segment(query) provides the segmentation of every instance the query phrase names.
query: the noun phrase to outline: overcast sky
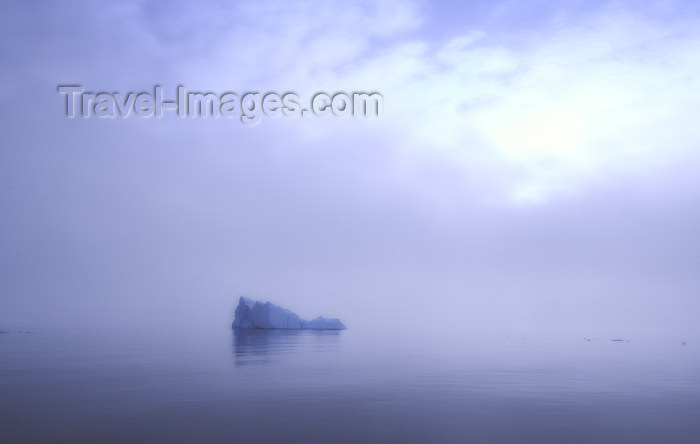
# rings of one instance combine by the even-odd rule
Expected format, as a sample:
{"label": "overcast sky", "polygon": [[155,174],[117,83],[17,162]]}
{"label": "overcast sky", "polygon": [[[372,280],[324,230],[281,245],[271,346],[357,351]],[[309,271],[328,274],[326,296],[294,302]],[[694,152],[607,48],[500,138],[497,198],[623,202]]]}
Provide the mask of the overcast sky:
{"label": "overcast sky", "polygon": [[[699,336],[700,296],[700,5],[693,1],[530,1],[360,2],[255,1],[245,2],[4,2],[0,16],[2,61],[0,176],[0,329],[61,325],[230,324],[238,296],[245,295],[289,306],[307,318],[321,314],[341,317],[350,328],[377,329],[384,317],[391,328],[426,322],[449,331],[482,328],[594,334]],[[254,127],[229,119],[66,118],[58,84],[78,84],[91,91],[149,91],[158,83],[173,97],[177,84],[199,91],[293,91],[305,98],[318,91],[379,91],[386,100],[382,118],[266,118]]]}

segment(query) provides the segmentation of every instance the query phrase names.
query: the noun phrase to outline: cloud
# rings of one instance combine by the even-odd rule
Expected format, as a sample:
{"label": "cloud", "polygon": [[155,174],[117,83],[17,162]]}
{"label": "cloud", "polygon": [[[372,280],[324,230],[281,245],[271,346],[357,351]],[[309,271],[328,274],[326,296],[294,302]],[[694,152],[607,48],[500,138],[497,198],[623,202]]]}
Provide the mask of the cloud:
{"label": "cloud", "polygon": [[694,50],[700,43],[697,20],[680,21],[672,27],[667,23],[657,23],[626,11],[608,11],[603,15],[572,27],[558,27],[541,33],[523,32],[521,46],[516,48],[490,44],[488,34],[471,33],[453,39],[436,49],[416,42],[393,48],[376,61],[369,61],[343,79],[352,83],[354,73],[366,84],[381,84],[391,112],[386,119],[398,126],[403,136],[395,143],[442,154],[447,161],[462,163],[466,169],[492,168],[494,176],[507,180],[510,197],[518,200],[541,201],[559,193],[579,189],[606,175],[632,171],[641,172],[696,156],[695,143],[700,134],[692,118],[700,101],[700,89],[695,74],[700,68],[700,59]]}
{"label": "cloud", "polygon": [[[162,47],[178,48],[178,40],[163,32],[164,26],[193,30],[193,37],[182,41],[185,48],[202,39],[186,64],[174,67],[187,82],[214,88],[292,89],[306,95],[319,91],[375,90],[384,93],[387,113],[378,130],[392,140],[399,165],[414,162],[418,169],[428,155],[463,168],[465,176],[477,171],[493,180],[482,188],[495,190],[491,200],[543,202],[562,193],[576,192],[605,176],[629,172],[642,172],[695,156],[693,141],[700,136],[692,117],[700,100],[697,76],[700,62],[696,49],[700,43],[700,24],[694,16],[674,16],[672,6],[660,20],[631,3],[610,3],[580,17],[556,15],[548,21],[518,27],[506,41],[494,29],[469,29],[446,40],[428,33],[430,17],[419,18],[420,5],[398,1],[385,2],[327,3],[323,6],[302,2],[245,2],[231,8],[218,3],[211,9],[190,7],[155,21]],[[332,137],[340,131],[352,140],[357,124],[324,121],[297,125],[301,137]],[[505,2],[492,12],[503,20],[516,5]]]}

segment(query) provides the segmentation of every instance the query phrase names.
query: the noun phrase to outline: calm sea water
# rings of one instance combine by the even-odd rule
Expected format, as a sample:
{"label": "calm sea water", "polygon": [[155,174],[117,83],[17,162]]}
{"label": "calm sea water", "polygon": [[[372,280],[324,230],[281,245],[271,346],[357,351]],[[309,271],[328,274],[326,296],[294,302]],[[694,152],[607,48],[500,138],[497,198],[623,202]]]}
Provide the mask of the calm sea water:
{"label": "calm sea water", "polygon": [[460,335],[418,330],[408,334],[375,334],[353,330],[335,332],[232,331],[224,328],[217,330],[125,332],[92,331],[12,333],[0,335],[0,443],[195,442],[258,443],[541,443],[700,443],[700,361],[696,344],[673,341],[647,341],[613,342],[609,339],[501,337]]}

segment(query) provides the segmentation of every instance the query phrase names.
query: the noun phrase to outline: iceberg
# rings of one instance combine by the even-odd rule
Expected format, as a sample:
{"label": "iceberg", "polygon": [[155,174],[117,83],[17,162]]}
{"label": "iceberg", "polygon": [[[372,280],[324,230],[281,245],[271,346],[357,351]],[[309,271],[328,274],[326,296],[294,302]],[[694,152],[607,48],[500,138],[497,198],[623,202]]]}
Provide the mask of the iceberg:
{"label": "iceberg", "polygon": [[268,302],[255,301],[246,297],[241,297],[235,312],[235,318],[231,328],[238,329],[298,329],[321,330],[342,330],[346,329],[345,325],[337,318],[327,318],[320,316],[310,321],[302,319],[295,313],[287,309]]}

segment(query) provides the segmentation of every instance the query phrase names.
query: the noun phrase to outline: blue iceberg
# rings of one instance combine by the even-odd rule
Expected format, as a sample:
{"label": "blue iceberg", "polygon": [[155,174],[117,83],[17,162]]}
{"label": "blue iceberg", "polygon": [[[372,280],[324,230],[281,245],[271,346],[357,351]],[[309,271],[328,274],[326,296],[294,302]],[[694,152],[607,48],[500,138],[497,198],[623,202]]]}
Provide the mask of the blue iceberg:
{"label": "blue iceberg", "polygon": [[254,300],[242,296],[235,311],[235,318],[232,327],[244,329],[298,329],[321,330],[342,330],[346,329],[343,323],[337,318],[331,319],[320,316],[310,321],[302,319],[295,313],[287,309],[268,302],[252,301]]}

